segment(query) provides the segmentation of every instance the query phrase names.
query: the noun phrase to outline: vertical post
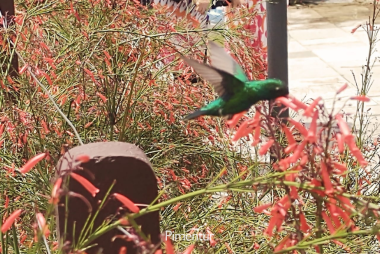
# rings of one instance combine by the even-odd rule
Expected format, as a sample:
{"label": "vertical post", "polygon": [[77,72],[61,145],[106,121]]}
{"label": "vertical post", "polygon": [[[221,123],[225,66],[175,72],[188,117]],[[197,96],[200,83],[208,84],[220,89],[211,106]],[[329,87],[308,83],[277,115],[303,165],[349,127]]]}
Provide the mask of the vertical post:
{"label": "vertical post", "polygon": [[[269,0],[266,4],[267,15],[266,19],[267,25],[267,46],[268,68],[268,78],[275,78],[285,82],[288,91],[288,45],[287,22],[287,0]],[[272,115],[284,118],[289,116],[289,109],[283,110],[285,108],[281,106],[273,108]],[[273,162],[280,160],[271,150],[270,161]]]}
{"label": "vertical post", "polygon": [[[287,22],[287,0],[271,0],[266,3],[267,15],[267,36],[268,74],[268,78],[274,78],[279,79],[285,83],[288,88],[288,45]],[[285,110],[279,117],[286,117],[289,115],[288,110]],[[279,112],[280,109],[276,109],[275,111]]]}
{"label": "vertical post", "polygon": [[[14,0],[1,0],[0,3],[0,10],[3,16],[5,16],[7,21],[8,26],[11,25],[12,25],[15,13]],[[12,78],[13,77],[18,75],[18,58],[16,54],[15,54],[12,59],[11,68],[9,74]],[[0,24],[1,27],[3,25],[1,24]],[[6,65],[5,67],[2,68],[6,68]]]}

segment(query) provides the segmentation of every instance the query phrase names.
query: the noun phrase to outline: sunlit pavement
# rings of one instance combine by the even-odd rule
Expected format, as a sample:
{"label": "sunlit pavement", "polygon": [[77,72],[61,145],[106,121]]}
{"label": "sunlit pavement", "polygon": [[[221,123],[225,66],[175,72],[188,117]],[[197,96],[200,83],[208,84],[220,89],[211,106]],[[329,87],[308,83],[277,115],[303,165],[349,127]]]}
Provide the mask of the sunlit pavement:
{"label": "sunlit pavement", "polygon": [[[356,87],[353,72],[360,87],[362,83],[362,66],[367,63],[369,44],[366,32],[361,28],[357,29],[355,33],[351,33],[352,29],[367,22],[372,11],[372,5],[367,3],[360,3],[356,0],[345,0],[323,1],[315,0],[310,4],[288,7],[289,57],[289,84],[291,93],[301,99],[305,96],[306,100],[320,96],[325,100],[327,107],[331,108],[336,90],[346,82],[350,85],[340,96],[344,98],[337,105],[342,106],[344,101],[350,97],[356,95]],[[370,112],[375,116],[380,116],[380,64],[378,59],[371,70],[373,83],[369,95],[371,101],[367,103],[367,108],[371,108]],[[347,113],[355,113],[355,103],[351,102],[351,106],[347,105],[342,109]],[[372,56],[372,61],[376,60],[377,52]]]}

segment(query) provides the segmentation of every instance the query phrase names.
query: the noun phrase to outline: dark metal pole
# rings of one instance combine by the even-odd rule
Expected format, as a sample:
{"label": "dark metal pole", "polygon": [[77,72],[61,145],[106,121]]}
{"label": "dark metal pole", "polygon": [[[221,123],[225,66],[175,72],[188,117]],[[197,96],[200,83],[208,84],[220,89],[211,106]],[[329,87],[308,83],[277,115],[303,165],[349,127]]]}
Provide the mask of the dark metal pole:
{"label": "dark metal pole", "polygon": [[[8,26],[11,25],[12,25],[15,13],[15,11],[14,0],[0,0],[0,10],[2,14],[2,15],[6,17]],[[16,54],[15,54],[12,59],[12,63],[11,68],[9,73],[11,77],[14,77],[18,75],[18,58]],[[0,24],[1,27],[3,25],[1,24]]]}
{"label": "dark metal pole", "polygon": [[[6,21],[8,27],[14,25],[14,19],[15,11],[14,0],[0,0],[0,8],[1,14],[5,17]],[[15,53],[12,58],[10,67],[8,73],[8,75],[12,78],[14,78],[18,76],[18,57]],[[4,97],[8,103],[17,103],[18,100],[16,91],[9,92],[5,91],[3,91]],[[0,55],[0,61],[2,61],[7,60],[4,62],[6,62],[10,61],[6,58],[10,58],[10,55]],[[4,64],[4,65],[0,67],[3,73],[7,71],[8,64]],[[3,23],[0,23],[0,27],[2,27]],[[12,45],[11,45],[10,46],[11,51],[13,47]],[[7,77],[2,77],[3,81]],[[13,90],[12,87],[11,90]]]}
{"label": "dark metal pole", "polygon": [[[287,0],[269,0],[266,4],[267,16],[266,20],[267,24],[267,40],[268,74],[268,78],[275,78],[285,82],[288,92],[288,45],[287,22]],[[284,107],[280,106],[273,108],[272,114],[275,118],[277,116],[284,120],[289,116],[289,109],[284,110]],[[270,161],[274,162],[278,161],[282,158],[277,158],[277,156],[271,149]]]}
{"label": "dark metal pole", "polygon": [[[266,3],[267,15],[267,40],[268,62],[268,78],[276,78],[282,80],[288,88],[288,45],[287,22],[287,0],[270,0]],[[287,109],[279,116],[283,117],[287,117],[289,113]],[[275,111],[280,111],[276,109]]]}

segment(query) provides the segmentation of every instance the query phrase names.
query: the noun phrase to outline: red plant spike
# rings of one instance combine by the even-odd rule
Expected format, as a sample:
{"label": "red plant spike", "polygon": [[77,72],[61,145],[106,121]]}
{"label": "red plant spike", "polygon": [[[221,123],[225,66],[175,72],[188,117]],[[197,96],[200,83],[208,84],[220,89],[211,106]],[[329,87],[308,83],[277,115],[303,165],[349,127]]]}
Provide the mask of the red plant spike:
{"label": "red plant spike", "polygon": [[296,142],[293,136],[293,135],[289,129],[286,125],[282,125],[282,129],[284,132],[287,138],[289,145],[297,144],[296,143]]}
{"label": "red plant spike", "polygon": [[308,132],[304,126],[300,123],[290,118],[291,119],[288,119],[298,130],[304,137],[307,137],[308,136]]}
{"label": "red plant spike", "polygon": [[1,228],[1,232],[4,233],[9,230],[12,226],[14,222],[21,214],[23,210],[21,209],[17,209],[19,210],[14,211],[4,222]]}
{"label": "red plant spike", "polygon": [[234,128],[238,122],[244,115],[247,112],[245,111],[234,115],[231,120],[226,121],[227,125],[231,128]]}
{"label": "red plant spike", "polygon": [[175,254],[174,248],[171,242],[170,238],[167,237],[165,240],[166,246],[166,253],[169,254]]}
{"label": "red plant spike", "polygon": [[298,111],[299,107],[298,109],[297,105],[293,104],[288,98],[284,97],[278,97],[276,100],[276,102],[279,102],[285,106],[289,108],[295,110],[293,111]]}
{"label": "red plant spike", "polygon": [[305,216],[303,212],[300,212],[299,217],[301,226],[301,230],[305,233],[307,233],[310,228],[310,227],[307,223]]}
{"label": "red plant spike", "polygon": [[319,97],[313,101],[310,105],[304,112],[304,116],[312,117],[313,116],[313,112],[314,108],[318,105],[319,101],[323,98]]}
{"label": "red plant spike", "polygon": [[350,98],[350,99],[355,100],[361,101],[364,102],[369,102],[370,100],[369,98],[363,95],[359,95],[361,96],[355,96]]}
{"label": "red plant spike", "polygon": [[352,135],[351,134],[351,132],[347,124],[343,119],[341,114],[337,114],[335,117],[338,122],[339,128],[342,134],[344,139],[348,136]]}
{"label": "red plant spike", "polygon": [[45,158],[46,154],[47,153],[42,153],[37,155],[28,161],[20,170],[20,171],[22,174],[26,174],[28,172],[40,161]]}
{"label": "red plant spike", "polygon": [[194,249],[195,245],[193,244],[189,246],[182,254],[191,254]]}
{"label": "red plant spike", "polygon": [[58,178],[53,187],[50,201],[49,202],[53,204],[58,204],[59,200],[59,192],[62,182],[62,178]]}
{"label": "red plant spike", "polygon": [[328,195],[333,193],[334,192],[331,181],[329,174],[327,170],[327,167],[325,163],[323,162],[321,162],[321,172],[324,185],[325,189],[325,193]]}
{"label": "red plant spike", "polygon": [[41,227],[42,231],[42,232],[45,236],[47,239],[48,235],[49,237],[50,231],[47,224],[46,223],[45,217],[44,217],[42,213],[37,213],[36,216],[37,220],[39,223]]}
{"label": "red plant spike", "polygon": [[271,146],[272,146],[275,141],[272,139],[271,138],[268,142],[263,145],[262,146],[259,151],[259,155],[263,156],[264,155],[265,155]]}
{"label": "red plant spike", "polygon": [[262,205],[261,205],[254,208],[253,210],[257,213],[261,213],[266,209],[273,205],[272,203],[267,203]]}
{"label": "red plant spike", "polygon": [[139,207],[134,204],[131,200],[121,194],[117,193],[114,193],[113,196],[117,199],[127,208],[134,213],[138,213],[140,211]]}
{"label": "red plant spike", "polygon": [[348,86],[348,84],[346,83],[341,87],[340,87],[336,93],[337,94],[339,94],[345,90]]}
{"label": "red plant spike", "polygon": [[99,191],[99,189],[97,188],[85,178],[82,176],[75,173],[70,173],[70,176],[80,183],[94,198]]}

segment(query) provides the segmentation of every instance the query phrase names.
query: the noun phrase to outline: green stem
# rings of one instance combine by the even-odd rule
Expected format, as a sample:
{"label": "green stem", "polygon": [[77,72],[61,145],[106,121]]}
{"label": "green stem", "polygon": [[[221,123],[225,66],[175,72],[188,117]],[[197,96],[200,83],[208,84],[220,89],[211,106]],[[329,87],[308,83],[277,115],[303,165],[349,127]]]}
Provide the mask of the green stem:
{"label": "green stem", "polygon": [[144,56],[144,46],[143,49],[138,59],[134,69],[135,69],[135,72],[132,81],[131,80],[130,93],[128,99],[126,108],[125,110],[123,119],[120,133],[119,137],[119,141],[124,141],[124,134],[125,132],[127,119],[129,115],[129,111],[131,106],[131,103],[133,92],[134,87],[138,73],[138,70]]}
{"label": "green stem", "polygon": [[[304,249],[310,247],[314,245],[318,245],[320,246],[327,241],[331,240],[338,239],[346,238],[351,236],[360,235],[364,236],[368,235],[372,235],[376,234],[380,232],[380,230],[376,228],[377,229],[365,230],[360,230],[352,232],[348,232],[340,231],[332,235],[327,236],[323,237],[318,237],[320,238],[311,241],[305,242],[301,242],[291,247],[280,250],[282,251],[274,252],[277,254],[289,252],[299,249]],[[322,254],[322,249],[321,252]]]}

